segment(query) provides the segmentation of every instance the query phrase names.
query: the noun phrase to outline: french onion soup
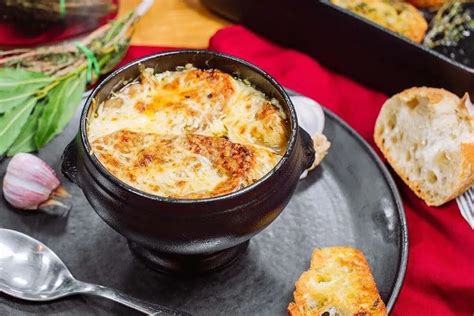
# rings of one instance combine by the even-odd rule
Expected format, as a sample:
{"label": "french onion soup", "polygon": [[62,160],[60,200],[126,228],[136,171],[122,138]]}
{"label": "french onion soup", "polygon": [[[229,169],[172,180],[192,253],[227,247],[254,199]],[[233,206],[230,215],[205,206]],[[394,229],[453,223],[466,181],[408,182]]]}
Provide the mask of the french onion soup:
{"label": "french onion soup", "polygon": [[271,99],[248,83],[216,69],[200,70],[189,64],[176,70],[155,74],[152,68],[143,69],[139,78],[109,96],[107,100],[97,105],[88,121],[87,133],[93,152],[106,169],[123,182],[139,190],[159,196],[183,199],[206,198],[230,193],[250,185],[264,176],[279,162],[287,147],[289,128],[286,115],[278,101]]}

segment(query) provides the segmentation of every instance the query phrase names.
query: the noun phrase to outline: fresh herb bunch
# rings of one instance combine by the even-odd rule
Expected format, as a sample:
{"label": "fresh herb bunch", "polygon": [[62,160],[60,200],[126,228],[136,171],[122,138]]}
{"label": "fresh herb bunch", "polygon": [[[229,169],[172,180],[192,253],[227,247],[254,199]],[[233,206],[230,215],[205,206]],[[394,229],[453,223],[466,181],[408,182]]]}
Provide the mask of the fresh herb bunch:
{"label": "fresh herb bunch", "polygon": [[132,27],[139,16],[135,11],[103,26],[78,42],[71,42],[60,45],[30,49],[19,49],[7,51],[0,51],[0,156],[4,155],[11,156],[19,152],[30,152],[38,150],[46,144],[55,136],[59,134],[73,116],[81,100],[87,84],[95,82],[100,74],[108,73],[122,58],[128,48]]}

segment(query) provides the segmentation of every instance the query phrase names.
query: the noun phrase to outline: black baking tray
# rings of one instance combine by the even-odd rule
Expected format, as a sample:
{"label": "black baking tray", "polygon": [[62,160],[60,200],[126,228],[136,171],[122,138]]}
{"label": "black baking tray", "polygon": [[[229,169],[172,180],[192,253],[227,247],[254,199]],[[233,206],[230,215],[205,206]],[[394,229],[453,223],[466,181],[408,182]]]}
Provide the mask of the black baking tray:
{"label": "black baking tray", "polygon": [[278,43],[303,51],[316,59],[323,65],[335,71],[346,75],[359,82],[391,95],[411,86],[422,86],[441,87],[460,95],[469,92],[474,98],[474,70],[435,51],[424,47],[351,12],[340,8],[325,0],[201,0],[205,5],[216,13],[242,25]]}

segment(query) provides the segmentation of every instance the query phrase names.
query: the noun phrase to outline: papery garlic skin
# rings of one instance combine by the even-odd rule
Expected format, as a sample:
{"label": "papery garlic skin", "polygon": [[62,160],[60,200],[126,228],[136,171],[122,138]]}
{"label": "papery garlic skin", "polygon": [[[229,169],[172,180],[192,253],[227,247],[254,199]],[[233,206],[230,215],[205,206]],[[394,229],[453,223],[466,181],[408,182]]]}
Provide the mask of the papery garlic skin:
{"label": "papery garlic skin", "polygon": [[326,156],[331,144],[327,139],[323,133],[325,122],[324,112],[320,104],[307,97],[298,95],[296,96],[289,96],[295,108],[298,120],[299,126],[305,130],[312,138],[315,151],[315,159],[311,167],[307,169],[301,174],[300,179],[304,179],[308,174],[308,172],[316,168]]}
{"label": "papery garlic skin", "polygon": [[35,210],[44,202],[48,200],[52,192],[60,185],[60,181],[51,167],[42,160],[34,155],[25,153],[18,153],[9,162],[5,176],[3,180],[3,190],[4,198],[13,206],[20,209]]}

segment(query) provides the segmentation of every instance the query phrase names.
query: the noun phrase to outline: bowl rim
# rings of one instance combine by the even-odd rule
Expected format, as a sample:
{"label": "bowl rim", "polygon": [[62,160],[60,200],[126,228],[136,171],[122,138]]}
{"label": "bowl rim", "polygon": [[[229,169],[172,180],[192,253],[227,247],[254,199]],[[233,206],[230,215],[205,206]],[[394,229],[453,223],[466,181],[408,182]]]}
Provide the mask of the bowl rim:
{"label": "bowl rim", "polygon": [[[272,176],[286,164],[296,148],[296,144],[299,126],[295,109],[291,100],[285,89],[272,77],[269,74],[258,67],[244,60],[234,56],[218,52],[208,50],[190,49],[175,50],[157,53],[134,60],[122,66],[111,73],[95,87],[88,97],[83,107],[80,119],[79,131],[82,144],[85,149],[86,155],[98,171],[109,181],[126,191],[136,195],[153,201],[183,204],[188,204],[217,202],[239,197],[268,181]],[[151,194],[136,188],[124,182],[112,174],[98,159],[92,151],[87,135],[87,129],[88,113],[95,97],[108,82],[129,68],[136,67],[140,64],[152,60],[158,60],[163,57],[177,55],[187,55],[207,55],[211,58],[218,57],[226,59],[232,63],[236,63],[248,68],[265,79],[276,89],[283,99],[288,110],[290,127],[290,132],[287,149],[278,163],[264,176],[250,185],[236,191],[234,191],[218,196],[199,199],[185,199],[173,198]]]}

